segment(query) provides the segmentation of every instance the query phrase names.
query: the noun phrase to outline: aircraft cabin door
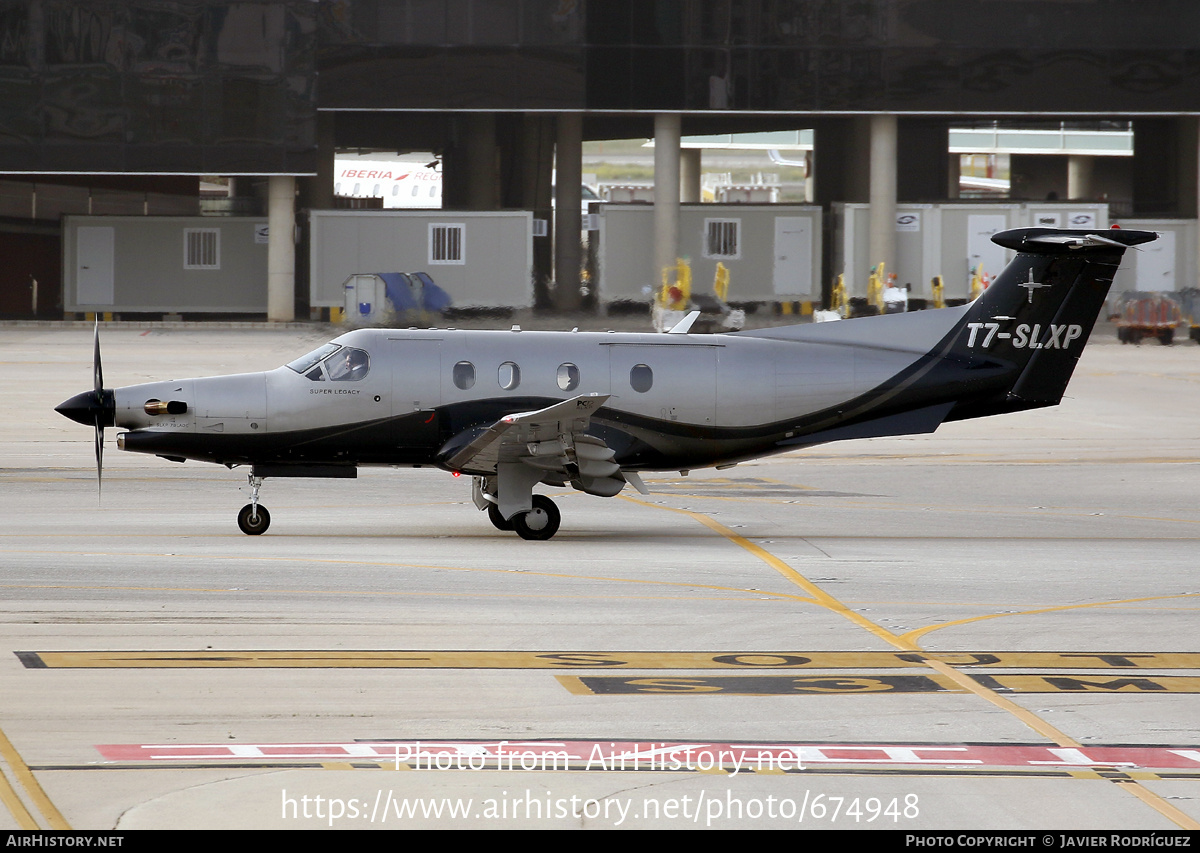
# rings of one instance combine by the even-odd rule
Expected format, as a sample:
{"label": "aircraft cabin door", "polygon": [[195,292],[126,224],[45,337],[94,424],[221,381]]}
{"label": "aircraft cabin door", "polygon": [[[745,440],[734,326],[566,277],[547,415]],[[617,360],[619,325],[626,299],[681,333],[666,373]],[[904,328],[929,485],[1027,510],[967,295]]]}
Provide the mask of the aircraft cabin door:
{"label": "aircraft cabin door", "polygon": [[[435,409],[441,405],[441,340],[424,338],[390,338],[387,342],[388,359],[392,373],[392,411],[394,416],[417,415],[414,424],[416,431],[405,430],[410,440],[422,444],[435,441],[438,433]],[[421,413],[427,413],[428,417],[420,417]]]}

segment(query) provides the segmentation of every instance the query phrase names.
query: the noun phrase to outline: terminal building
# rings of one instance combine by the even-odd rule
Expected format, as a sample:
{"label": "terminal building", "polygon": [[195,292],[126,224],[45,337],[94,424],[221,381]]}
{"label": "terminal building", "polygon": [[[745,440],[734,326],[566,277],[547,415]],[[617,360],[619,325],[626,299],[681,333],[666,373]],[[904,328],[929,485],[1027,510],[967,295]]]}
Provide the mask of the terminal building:
{"label": "terminal building", "polygon": [[[740,291],[756,299],[822,301],[837,274],[857,282],[864,267],[882,262],[922,291],[931,275],[943,275],[952,294],[973,263],[1000,266],[980,248],[993,231],[1022,224],[1149,227],[1169,234],[1127,287],[1195,288],[1200,264],[1196,227],[1200,189],[1200,5],[1188,0],[1143,4],[1111,0],[560,0],[6,0],[0,6],[0,152],[0,317],[52,319],[91,313],[263,316],[278,321],[321,316],[340,304],[342,281],[355,274],[427,271],[461,305],[579,309],[585,264],[596,303],[645,298],[663,268],[687,252],[700,264],[741,263]],[[698,195],[704,148],[687,140],[803,132],[811,174],[805,204],[702,204]],[[346,151],[433,152],[441,178],[441,207],[435,210],[356,209],[334,195],[336,153]],[[654,203],[584,206],[581,161],[585,140],[653,139]],[[1009,156],[1012,179],[1004,192],[967,192],[961,154]],[[201,188],[210,175],[224,180],[220,198]]]}

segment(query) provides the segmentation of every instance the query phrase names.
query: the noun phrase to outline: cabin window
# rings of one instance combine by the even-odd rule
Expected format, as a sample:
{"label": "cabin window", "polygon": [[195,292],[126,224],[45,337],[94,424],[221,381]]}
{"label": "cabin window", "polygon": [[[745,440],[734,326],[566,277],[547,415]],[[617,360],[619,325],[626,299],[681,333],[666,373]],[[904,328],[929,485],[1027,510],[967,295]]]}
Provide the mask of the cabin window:
{"label": "cabin window", "polygon": [[642,394],[649,391],[652,386],[653,380],[652,370],[647,364],[637,364],[631,368],[630,375],[630,382],[632,389]]}
{"label": "cabin window", "polygon": [[220,230],[213,228],[186,228],[184,232],[184,269],[195,270],[220,270]]}
{"label": "cabin window", "polygon": [[704,248],[704,257],[718,259],[740,259],[740,219],[705,219]]}
{"label": "cabin window", "polygon": [[512,390],[518,388],[520,381],[520,371],[519,367],[516,363],[509,361],[500,365],[498,373],[498,380],[500,387],[506,390]]}
{"label": "cabin window", "polygon": [[392,188],[392,196],[395,197],[398,195],[399,189],[399,184],[395,184]]}
{"label": "cabin window", "polygon": [[429,223],[429,264],[465,264],[464,245],[464,232],[465,226],[461,224],[443,224]]}
{"label": "cabin window", "polygon": [[468,361],[459,361],[453,366],[452,373],[453,384],[460,390],[469,390],[474,386],[476,379],[476,374],[474,364]]}
{"label": "cabin window", "polygon": [[560,389],[567,392],[575,390],[580,385],[580,372],[578,367],[572,363],[563,363],[558,367],[557,374],[557,384]]}

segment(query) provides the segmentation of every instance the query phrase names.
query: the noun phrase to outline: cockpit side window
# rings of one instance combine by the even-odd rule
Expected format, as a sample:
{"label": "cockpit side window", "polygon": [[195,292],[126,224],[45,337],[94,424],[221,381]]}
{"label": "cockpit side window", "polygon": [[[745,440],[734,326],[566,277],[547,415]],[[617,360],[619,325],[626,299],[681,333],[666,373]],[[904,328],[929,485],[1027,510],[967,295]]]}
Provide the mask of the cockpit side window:
{"label": "cockpit side window", "polygon": [[369,371],[370,360],[367,351],[351,347],[344,347],[326,359],[324,366],[331,381],[358,381],[366,377]]}

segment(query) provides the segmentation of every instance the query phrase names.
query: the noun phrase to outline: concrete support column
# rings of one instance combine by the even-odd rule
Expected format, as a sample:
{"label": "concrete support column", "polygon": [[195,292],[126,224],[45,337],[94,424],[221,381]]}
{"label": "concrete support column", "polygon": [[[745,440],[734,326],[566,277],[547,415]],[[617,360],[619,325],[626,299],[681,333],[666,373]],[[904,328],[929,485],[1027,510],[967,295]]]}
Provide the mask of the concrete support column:
{"label": "concrete support column", "polygon": [[498,183],[495,115],[490,113],[474,113],[467,118],[466,158],[467,162],[467,209],[472,210],[494,210],[498,208]]}
{"label": "concrete support column", "polygon": [[335,160],[335,127],[333,114],[325,112],[317,112],[318,172],[314,178],[307,179],[304,183],[308,185],[307,206],[313,209],[332,209],[334,205],[334,187],[337,179]]}
{"label": "concrete support column", "polygon": [[1200,130],[1194,116],[1140,118],[1133,121],[1135,139],[1132,169],[1133,212],[1137,216],[1194,218],[1198,213],[1197,183],[1200,179],[1196,155]]}
{"label": "concrete support column", "polygon": [[502,206],[532,210],[534,218],[547,221],[547,236],[534,238],[533,245],[535,306],[543,311],[553,306],[550,285],[554,274],[553,259],[554,210],[552,192],[552,178],[554,165],[555,127],[554,117],[540,114],[525,114],[521,120],[519,161],[520,165],[519,194],[517,198],[502,198]]}
{"label": "concrete support column", "polygon": [[942,118],[906,117],[897,119],[897,164],[903,164],[903,168],[896,168],[897,178],[896,197],[898,201],[913,202],[937,201],[949,197],[957,197],[958,166],[949,153],[949,120]]}
{"label": "concrete support column", "polygon": [[680,156],[680,183],[681,189],[680,200],[684,203],[698,203],[702,201],[701,188],[702,149],[697,148],[681,149]]}
{"label": "concrete support column", "polygon": [[[1191,158],[1196,167],[1196,179],[1193,186],[1196,202],[1197,210],[1200,211],[1200,116],[1192,119],[1196,142],[1191,153]],[[1198,274],[1200,274],[1200,240],[1196,240],[1197,254],[1194,259]],[[1185,277],[1181,277],[1184,285],[1192,287],[1200,286],[1200,281],[1193,279],[1189,283]]]}
{"label": "concrete support column", "polygon": [[897,118],[893,115],[874,115],[870,121],[870,176],[869,261],[872,266],[884,261],[887,271],[895,271],[895,224],[897,189]]}
{"label": "concrete support column", "polygon": [[268,181],[268,321],[289,322],[295,320],[295,178],[291,176],[271,176]]}
{"label": "concrete support column", "polygon": [[1068,199],[1090,199],[1093,195],[1092,185],[1095,160],[1092,156],[1082,155],[1069,155],[1068,160],[1067,195]]}
{"label": "concrete support column", "polygon": [[812,153],[812,170],[808,181],[814,202],[828,208],[835,202],[853,202],[864,203],[869,200],[869,119],[837,117],[814,119],[814,149]]}
{"label": "concrete support column", "polygon": [[677,114],[657,114],[655,118],[654,176],[655,186],[654,220],[655,234],[654,271],[652,271],[651,286],[657,289],[663,268],[674,264],[678,255],[679,233],[681,116]]}
{"label": "concrete support column", "polygon": [[562,312],[577,311],[580,305],[581,234],[582,176],[582,115],[578,113],[563,113],[558,116],[556,146],[555,211],[554,239],[555,243],[555,307]]}

